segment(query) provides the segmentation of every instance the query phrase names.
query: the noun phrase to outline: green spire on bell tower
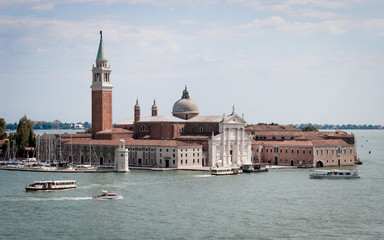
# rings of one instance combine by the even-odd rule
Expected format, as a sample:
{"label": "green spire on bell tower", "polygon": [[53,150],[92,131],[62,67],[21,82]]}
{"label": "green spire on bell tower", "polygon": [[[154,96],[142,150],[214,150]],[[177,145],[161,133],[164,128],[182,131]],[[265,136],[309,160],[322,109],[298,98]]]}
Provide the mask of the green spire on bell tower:
{"label": "green spire on bell tower", "polygon": [[106,53],[104,47],[102,36],[102,31],[100,31],[100,40],[98,52],[97,56],[96,61],[107,61]]}

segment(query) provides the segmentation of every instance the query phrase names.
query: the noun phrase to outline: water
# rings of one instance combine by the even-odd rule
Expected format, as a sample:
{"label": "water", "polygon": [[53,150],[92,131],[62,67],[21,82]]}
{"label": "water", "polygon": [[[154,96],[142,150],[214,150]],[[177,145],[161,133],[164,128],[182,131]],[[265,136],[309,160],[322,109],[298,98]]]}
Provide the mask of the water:
{"label": "water", "polygon": [[[364,164],[356,167],[362,172],[362,178],[350,180],[309,179],[309,169],[273,170],[267,173],[253,174],[244,174],[236,176],[212,176],[207,172],[172,171],[156,172],[141,170],[132,170],[129,174],[115,173],[52,173],[0,171],[0,239],[384,239],[384,210],[383,206],[384,194],[384,131],[363,130],[355,132],[358,143],[358,156]],[[77,179],[78,188],[64,191],[24,192],[24,186],[35,180],[50,180],[53,179]],[[91,196],[99,193],[104,189],[121,194],[124,199],[114,200],[93,200]]]}

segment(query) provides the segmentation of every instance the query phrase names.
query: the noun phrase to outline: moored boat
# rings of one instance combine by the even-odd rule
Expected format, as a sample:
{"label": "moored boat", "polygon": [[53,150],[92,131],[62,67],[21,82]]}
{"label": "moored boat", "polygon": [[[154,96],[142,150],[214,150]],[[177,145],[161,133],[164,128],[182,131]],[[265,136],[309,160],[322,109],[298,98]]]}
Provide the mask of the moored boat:
{"label": "moored boat", "polygon": [[239,167],[231,166],[233,167],[212,167],[210,170],[212,175],[233,175],[240,174],[244,171]]}
{"label": "moored boat", "polygon": [[254,164],[243,164],[242,168],[243,172],[249,173],[254,172],[268,172],[268,169],[266,168],[266,164],[260,163],[256,163]]}
{"label": "moored boat", "polygon": [[97,169],[97,167],[90,165],[79,165],[75,166],[74,170],[79,171],[96,171]]}
{"label": "moored boat", "polygon": [[115,193],[111,193],[104,190],[102,190],[102,194],[100,195],[94,195],[93,198],[95,199],[106,200],[117,199],[122,198],[122,196]]}
{"label": "moored boat", "polygon": [[357,170],[343,170],[334,169],[330,170],[317,170],[309,174],[310,179],[311,178],[320,179],[324,178],[329,179],[343,179],[356,178],[360,178],[360,172]]}
{"label": "moored boat", "polygon": [[65,189],[76,188],[77,186],[76,181],[74,180],[57,180],[53,181],[36,181],[31,184],[30,184],[24,188],[28,191],[33,190],[60,190]]}

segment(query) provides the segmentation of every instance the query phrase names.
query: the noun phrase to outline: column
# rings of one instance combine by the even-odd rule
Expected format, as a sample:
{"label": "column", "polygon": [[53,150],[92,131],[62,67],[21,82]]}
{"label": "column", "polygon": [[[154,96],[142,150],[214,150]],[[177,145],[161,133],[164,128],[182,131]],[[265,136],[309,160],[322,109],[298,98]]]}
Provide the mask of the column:
{"label": "column", "polygon": [[240,155],[240,143],[241,145],[240,138],[240,129],[238,128],[236,128],[236,149],[237,147],[236,152],[236,165],[240,165],[240,160],[241,156]]}
{"label": "column", "polygon": [[241,137],[240,152],[240,159],[241,163],[245,162],[244,157],[244,129],[242,128],[239,130],[241,131],[240,135],[241,133]]}
{"label": "column", "polygon": [[220,153],[220,157],[222,161],[222,165],[224,165],[224,161],[225,161],[224,157],[225,141],[225,130],[223,126],[223,129],[221,137],[221,146]]}
{"label": "column", "polygon": [[231,129],[227,128],[227,133],[228,131],[227,136],[227,150],[226,148],[227,152],[227,158],[226,156],[227,160],[227,167],[229,164],[231,159],[230,158],[230,130]]}

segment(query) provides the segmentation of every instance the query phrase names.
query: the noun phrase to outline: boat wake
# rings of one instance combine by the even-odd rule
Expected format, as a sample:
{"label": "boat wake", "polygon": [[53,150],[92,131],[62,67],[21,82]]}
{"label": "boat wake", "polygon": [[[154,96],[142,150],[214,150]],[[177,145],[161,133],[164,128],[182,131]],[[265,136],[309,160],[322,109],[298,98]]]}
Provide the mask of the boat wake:
{"label": "boat wake", "polygon": [[194,177],[202,178],[213,177],[213,175],[209,175],[207,174],[205,175],[194,175]]}
{"label": "boat wake", "polygon": [[40,198],[35,197],[17,198],[12,198],[2,197],[4,198],[0,198],[0,201],[12,201],[16,202],[21,201],[72,201],[89,200],[93,198],[91,197],[58,197]]}
{"label": "boat wake", "polygon": [[123,196],[121,196],[111,199],[96,198],[92,198],[95,200],[117,200],[124,199]]}

